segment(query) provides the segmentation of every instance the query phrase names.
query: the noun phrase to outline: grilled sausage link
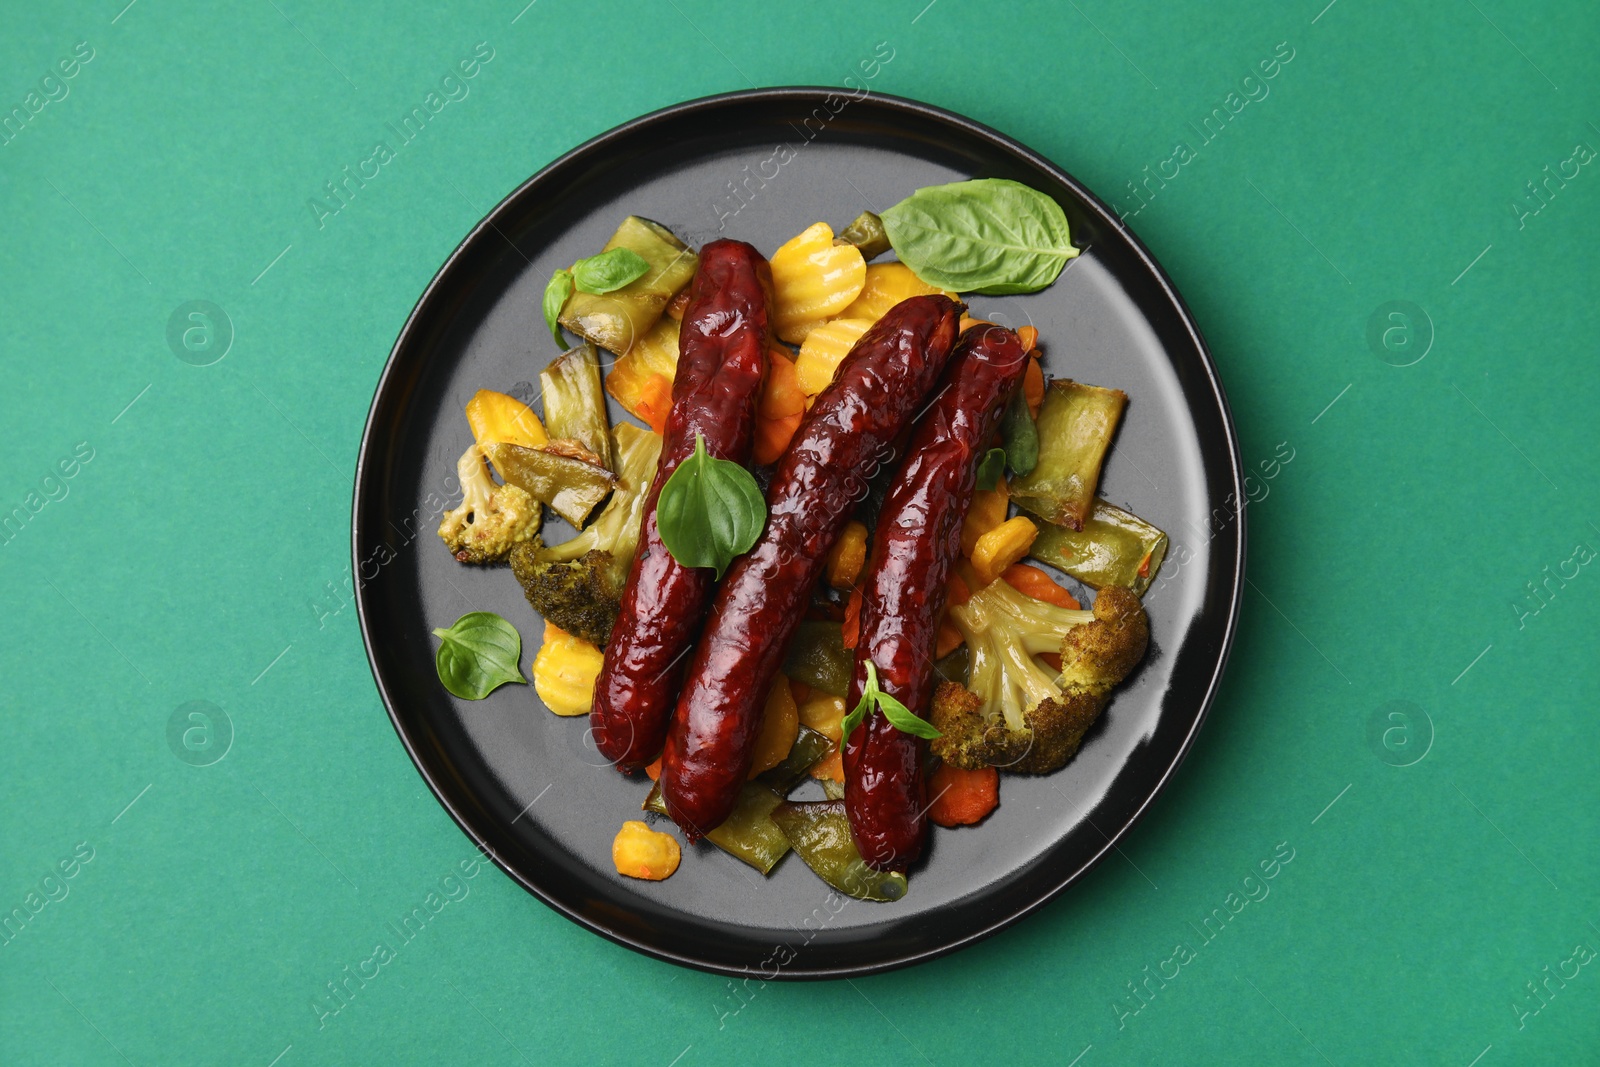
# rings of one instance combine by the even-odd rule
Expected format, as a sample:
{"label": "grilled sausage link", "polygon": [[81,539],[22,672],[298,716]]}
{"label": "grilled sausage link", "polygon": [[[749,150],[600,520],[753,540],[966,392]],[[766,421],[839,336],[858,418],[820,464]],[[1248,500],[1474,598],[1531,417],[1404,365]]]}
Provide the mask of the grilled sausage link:
{"label": "grilled sausage link", "polygon": [[732,565],[714,600],[666,739],[660,781],[668,812],[693,841],[728,817],[751,767],[765,697],[830,551],[877,468],[892,458],[893,442],[919,411],[949,357],[957,335],[960,305],[945,296],[913,297],[897,305],[864,334],[841,363],[831,384],[816,398],[775,469],[767,495],[768,519],[762,535],[750,552]]}
{"label": "grilled sausage link", "polygon": [[746,464],[752,452],[757,403],[766,371],[771,333],[771,274],[769,264],[751,244],[720,239],[703,247],[680,330],[680,352],[658,469],[646,500],[639,548],[630,569],[617,619],[606,647],[591,712],[591,730],[599,752],[625,772],[641,769],[660,753],[684,660],[698,633],[715,580],[708,569],[684,567],[673,558],[661,540],[657,523],[657,502],[662,486],[679,464],[694,452],[696,435],[703,436],[709,456]]}
{"label": "grilled sausage link", "polygon": [[[974,492],[977,466],[1027,365],[1027,356],[1016,333],[982,323],[969,328],[959,340],[936,399],[918,425],[879,515],[863,583],[859,638],[847,707],[856,707],[866,684],[868,661],[875,665],[879,688],[925,720],[932,688],[936,639],[950,569],[959,551],[962,522]],[[854,840],[865,862],[878,870],[903,871],[920,856],[926,837],[926,801],[923,771],[923,741],[894,727],[881,713],[871,713],[844,741],[845,807]]]}

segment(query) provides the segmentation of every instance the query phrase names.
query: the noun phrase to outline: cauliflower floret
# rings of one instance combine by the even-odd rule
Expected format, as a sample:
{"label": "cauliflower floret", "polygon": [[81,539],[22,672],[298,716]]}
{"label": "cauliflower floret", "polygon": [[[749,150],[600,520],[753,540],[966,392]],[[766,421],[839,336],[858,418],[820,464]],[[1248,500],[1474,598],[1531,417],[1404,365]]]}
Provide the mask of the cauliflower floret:
{"label": "cauliflower floret", "polygon": [[[946,762],[968,769],[994,766],[1013,771],[1043,774],[1063,766],[1076,752],[1082,738],[1109,701],[1111,691],[1143,659],[1148,643],[1148,619],[1137,596],[1124,587],[1109,586],[1099,591],[1092,612],[1068,610],[1026,596],[999,579],[961,605],[950,608],[949,617],[962,632],[970,649],[970,690],[947,682],[938,687],[929,718],[943,736],[932,742],[932,751]],[[1036,658],[1040,653],[1059,649],[1062,672],[1052,672]]]}
{"label": "cauliflower floret", "polygon": [[497,485],[492,479],[481,447],[475,443],[458,460],[457,473],[463,492],[462,504],[443,516],[438,533],[459,562],[485,564],[504,561],[516,544],[533,538],[539,530],[542,516],[540,503],[523,490],[513,485]]}

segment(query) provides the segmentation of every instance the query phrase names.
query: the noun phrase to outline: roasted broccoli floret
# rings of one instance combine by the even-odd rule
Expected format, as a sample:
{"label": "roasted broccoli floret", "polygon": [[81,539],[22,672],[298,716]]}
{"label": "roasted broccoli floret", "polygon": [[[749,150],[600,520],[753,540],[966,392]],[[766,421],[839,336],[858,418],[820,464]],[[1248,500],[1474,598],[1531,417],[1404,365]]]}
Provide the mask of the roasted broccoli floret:
{"label": "roasted broccoli floret", "polygon": [[[932,751],[946,762],[970,770],[992,765],[1012,772],[1045,773],[1061,768],[1075,753],[1082,738],[1109,701],[1111,691],[1143,659],[1148,643],[1148,621],[1138,597],[1125,587],[1109,586],[1099,590],[1092,611],[1064,609],[1024,595],[1000,579],[949,611],[949,618],[964,634],[972,656],[968,689],[945,681],[936,692],[929,719],[943,735],[932,742]],[[1035,658],[1048,651],[1059,651],[1063,667],[1058,675]]]}
{"label": "roasted broccoli floret", "polygon": [[601,515],[578,535],[560,545],[545,547],[538,539],[518,545],[511,553],[511,566],[531,605],[541,616],[561,629],[601,646],[608,640],[619,609],[621,596],[638,545],[645,496],[655,475],[661,444],[660,435],[623,423],[612,430],[620,479]]}
{"label": "roasted broccoli floret", "polygon": [[457,508],[445,514],[438,529],[439,534],[459,562],[485,564],[505,561],[514,546],[535,537],[541,524],[541,505],[524,490],[512,485],[498,485],[493,481],[480,446],[474,442],[458,460],[457,475],[462,487],[463,501]]}

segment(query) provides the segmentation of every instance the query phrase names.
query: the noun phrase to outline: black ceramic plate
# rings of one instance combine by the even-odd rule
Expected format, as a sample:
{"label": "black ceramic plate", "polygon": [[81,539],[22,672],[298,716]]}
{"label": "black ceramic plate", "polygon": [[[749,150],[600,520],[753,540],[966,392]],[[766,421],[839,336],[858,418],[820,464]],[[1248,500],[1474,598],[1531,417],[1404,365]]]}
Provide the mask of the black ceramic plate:
{"label": "black ceramic plate", "polygon": [[[993,130],[924,104],[874,95],[855,101],[827,90],[789,87],[691,101],[632,121],[570,152],[518,188],[469,234],[436,275],[404,326],[381,378],[363,437],[354,493],[353,540],[361,627],[375,678],[396,730],[436,796],[469,836],[518,882],[562,914],[613,940],[665,960],[729,974],[748,967],[795,979],[871,973],[939,955],[995,932],[1048,902],[1102,858],[1154,800],[1190,746],[1216,689],[1233,634],[1243,575],[1242,479],[1228,406],[1201,336],[1168,277],[1108,209],[1061,168]],[[609,843],[623,820],[637,817],[648,784],[607,769],[588,742],[586,720],[553,717],[528,686],[505,686],[480,703],[454,700],[436,680],[432,630],[471,610],[497,611],[523,633],[525,670],[543,630],[507,569],[460,566],[433,536],[443,500],[455,504],[453,464],[472,439],[462,407],[477,389],[526,390],[555,351],[539,307],[550,272],[598,249],[625,214],[658,219],[695,246],[727,234],[769,252],[819,218],[840,228],[864,208],[884,209],[921,186],[986,176],[1015,179],[1051,194],[1064,208],[1083,254],[1042,294],[972,300],[974,313],[1013,325],[1036,323],[1047,350],[1047,372],[1125,390],[1131,401],[1103,476],[1102,494],[1170,532],[1174,548],[1148,600],[1152,651],[1067,768],[1046,778],[1005,777],[1000,808],[978,829],[936,831],[901,903],[829,905],[830,890],[792,854],[766,879],[708,845],[687,848],[679,872],[660,884],[625,880],[613,871]]]}

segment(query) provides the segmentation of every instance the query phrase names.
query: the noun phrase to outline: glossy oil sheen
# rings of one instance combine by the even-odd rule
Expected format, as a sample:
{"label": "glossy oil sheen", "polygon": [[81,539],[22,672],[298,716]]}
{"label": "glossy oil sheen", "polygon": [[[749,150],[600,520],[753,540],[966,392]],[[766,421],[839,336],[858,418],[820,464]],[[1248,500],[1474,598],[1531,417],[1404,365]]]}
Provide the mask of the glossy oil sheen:
{"label": "glossy oil sheen", "polygon": [[[571,152],[514,192],[470,234],[436,276],[401,332],[377,390],[363,441],[356,482],[353,541],[363,633],[377,683],[398,733],[436,796],[468,834],[520,883],[574,921],[653,956],[728,974],[755,967],[791,979],[872,973],[942,953],[992,933],[1050,900],[1104,856],[1161,789],[1190,746],[1217,685],[1232,638],[1243,579],[1242,476],[1228,407],[1200,334],[1161,268],[1103,205],[1054,164],[972,121],[920,104],[875,95],[852,103],[817,127],[827,89],[772,89],[693,101],[631,122]],[[454,462],[471,439],[461,408],[476,390],[532,382],[556,352],[543,323],[539,299],[551,272],[597,250],[629,212],[660,221],[695,246],[730,235],[769,251],[819,219],[840,227],[864,208],[888,206],[919,186],[989,176],[1012,178],[1049,193],[1064,207],[1082,254],[1043,294],[973,299],[974,309],[995,322],[1039,327],[1050,373],[1125,390],[1131,399],[1103,475],[1101,495],[1169,532],[1174,551],[1145,601],[1151,616],[1152,651],[1066,768],[1046,779],[1006,776],[999,809],[978,831],[936,832],[902,902],[823,906],[832,891],[792,856],[755,888],[750,870],[706,843],[687,849],[679,872],[661,884],[624,881],[611,868],[610,840],[624,819],[636,818],[649,784],[612,771],[587,739],[586,722],[550,716],[528,687],[504,687],[483,702],[455,701],[437,684],[430,631],[470,608],[505,615],[533,646],[542,628],[507,570],[462,567],[432,538],[429,494],[450,498]],[[749,181],[743,201],[727,199],[728,182],[745,182],[782,144],[793,151],[774,177]],[[405,548],[404,529],[421,533]]]}

